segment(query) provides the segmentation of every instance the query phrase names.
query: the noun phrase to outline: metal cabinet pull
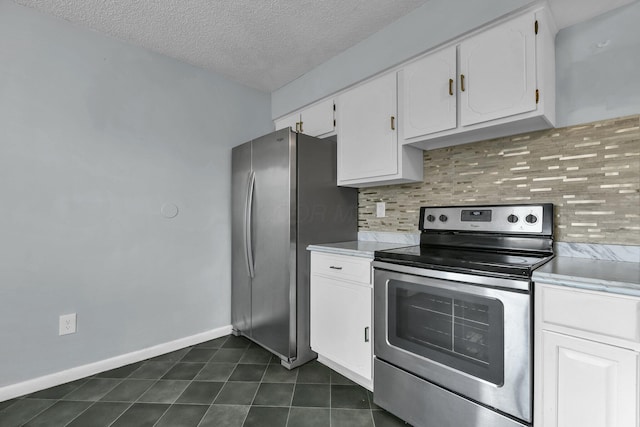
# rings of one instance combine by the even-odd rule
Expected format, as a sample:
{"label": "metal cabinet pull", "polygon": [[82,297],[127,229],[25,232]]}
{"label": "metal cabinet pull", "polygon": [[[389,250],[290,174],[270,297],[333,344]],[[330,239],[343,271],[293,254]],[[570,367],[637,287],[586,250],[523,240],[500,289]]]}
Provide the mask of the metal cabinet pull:
{"label": "metal cabinet pull", "polygon": [[369,332],[370,326],[369,328],[368,326],[364,328],[364,340],[365,342],[369,342],[370,341]]}
{"label": "metal cabinet pull", "polygon": [[460,75],[461,85],[461,91],[464,92],[465,90],[464,80],[465,78],[464,74],[462,74]]}
{"label": "metal cabinet pull", "polygon": [[454,95],[453,90],[453,79],[449,79],[449,95],[453,96]]}
{"label": "metal cabinet pull", "polygon": [[303,129],[303,121],[300,121],[299,123],[300,127],[300,131],[298,132],[302,133],[304,132]]}
{"label": "metal cabinet pull", "polygon": [[329,268],[331,269],[338,270],[342,270],[342,267],[334,266],[330,266]]}
{"label": "metal cabinet pull", "polygon": [[391,130],[395,130],[395,117],[393,116],[392,115],[390,119],[391,123]]}

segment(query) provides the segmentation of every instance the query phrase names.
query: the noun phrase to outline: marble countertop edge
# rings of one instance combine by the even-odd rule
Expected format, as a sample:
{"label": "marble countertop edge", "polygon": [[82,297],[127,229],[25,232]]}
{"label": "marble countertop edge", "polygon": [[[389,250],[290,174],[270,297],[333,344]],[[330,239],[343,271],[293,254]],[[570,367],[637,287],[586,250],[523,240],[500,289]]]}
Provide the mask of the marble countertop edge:
{"label": "marble countertop edge", "polygon": [[621,282],[616,282],[612,281],[604,284],[602,279],[594,279],[582,277],[577,278],[573,276],[569,276],[549,273],[534,273],[533,281],[552,285],[563,286],[588,290],[612,293],[640,297],[640,286]]}
{"label": "marble countertop edge", "polygon": [[340,255],[344,255],[361,257],[373,259],[375,251],[396,248],[410,245],[403,243],[382,242],[370,241],[359,241],[340,242],[334,243],[314,244],[308,245],[306,249],[309,251],[313,251]]}

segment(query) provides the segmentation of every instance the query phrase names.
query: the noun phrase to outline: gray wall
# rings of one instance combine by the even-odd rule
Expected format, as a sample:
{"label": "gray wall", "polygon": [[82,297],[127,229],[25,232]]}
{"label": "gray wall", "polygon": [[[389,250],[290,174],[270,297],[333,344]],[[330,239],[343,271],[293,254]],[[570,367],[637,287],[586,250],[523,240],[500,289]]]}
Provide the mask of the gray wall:
{"label": "gray wall", "polygon": [[[271,130],[270,95],[229,82],[222,77],[72,25],[4,0],[0,0],[0,321],[0,387],[220,327],[230,324],[230,147]],[[58,337],[58,315],[77,311],[78,334]],[[180,213],[173,219],[164,218],[159,211],[164,202],[177,205]]]}
{"label": "gray wall", "polygon": [[[602,15],[583,23],[561,30],[556,39],[557,93],[557,127],[561,127],[598,120],[640,113],[640,79],[635,78],[640,65],[640,2],[636,2]],[[503,15],[531,3],[527,1],[494,0],[478,2],[465,0],[431,0],[424,5],[370,37],[272,93],[272,117],[276,118],[378,73]],[[610,40],[609,46],[601,49],[595,47],[598,42]]]}
{"label": "gray wall", "polygon": [[[587,21],[565,29],[559,32],[556,39],[557,91],[557,127],[577,124],[640,113],[640,80],[638,76],[640,69],[640,2],[635,2]],[[601,48],[596,47],[599,43],[608,44]]]}

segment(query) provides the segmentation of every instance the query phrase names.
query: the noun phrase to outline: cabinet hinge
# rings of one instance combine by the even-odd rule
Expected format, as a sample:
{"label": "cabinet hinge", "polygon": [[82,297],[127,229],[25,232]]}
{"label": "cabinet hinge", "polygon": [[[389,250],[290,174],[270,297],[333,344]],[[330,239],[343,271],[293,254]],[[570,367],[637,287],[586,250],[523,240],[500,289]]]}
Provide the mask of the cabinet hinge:
{"label": "cabinet hinge", "polygon": [[535,94],[535,99],[537,105],[539,102],[539,91],[540,90],[536,89]]}
{"label": "cabinet hinge", "polygon": [[333,111],[336,111],[336,106],[334,102],[333,107]]}
{"label": "cabinet hinge", "polygon": [[534,29],[536,36],[538,33],[539,27],[538,20],[536,20],[534,24]]}

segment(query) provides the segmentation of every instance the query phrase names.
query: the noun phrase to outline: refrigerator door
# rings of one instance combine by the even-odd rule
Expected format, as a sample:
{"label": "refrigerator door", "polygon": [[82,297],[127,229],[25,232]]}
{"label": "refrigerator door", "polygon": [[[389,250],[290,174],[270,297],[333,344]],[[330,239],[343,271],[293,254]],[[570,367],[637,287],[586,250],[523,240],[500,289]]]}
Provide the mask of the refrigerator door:
{"label": "refrigerator door", "polygon": [[235,330],[251,337],[251,280],[249,272],[249,265],[246,224],[249,217],[247,206],[251,173],[251,141],[241,145],[232,149],[232,191],[231,195],[232,217],[232,298],[231,315],[232,325]]}
{"label": "refrigerator door", "polygon": [[252,226],[250,248],[253,256],[255,276],[252,280],[251,311],[253,340],[284,358],[289,359],[296,356],[296,306],[295,302],[296,294],[296,170],[295,135],[287,128],[252,141],[252,165],[255,178],[253,193],[253,208],[250,213]]}

